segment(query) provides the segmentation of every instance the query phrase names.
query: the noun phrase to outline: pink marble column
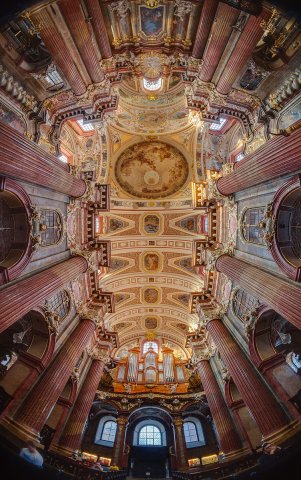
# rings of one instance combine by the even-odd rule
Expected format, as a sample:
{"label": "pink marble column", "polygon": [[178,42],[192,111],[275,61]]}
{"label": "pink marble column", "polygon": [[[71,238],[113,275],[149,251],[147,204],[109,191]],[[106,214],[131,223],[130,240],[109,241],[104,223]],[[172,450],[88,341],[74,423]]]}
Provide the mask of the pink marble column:
{"label": "pink marble column", "polygon": [[252,266],[245,262],[236,258],[225,255],[221,255],[216,262],[216,269],[224,274],[233,281],[237,283],[241,288],[252,295],[263,303],[267,305],[277,312],[297,328],[301,330],[301,290],[300,286],[295,285],[288,281],[280,278],[272,274]]}
{"label": "pink marble column", "polygon": [[45,8],[32,14],[31,17],[35,25],[37,25],[41,36],[54,62],[62,72],[67,80],[70,86],[76,95],[82,95],[86,90],[86,85],[65,43],[62,35],[59,31]]}
{"label": "pink marble column", "polygon": [[223,323],[218,319],[212,319],[207,324],[207,329],[220,353],[232,378],[240,393],[242,398],[253,416],[260,430],[265,437],[276,433],[289,425],[290,421],[273,395],[256,370],[245,356]]}
{"label": "pink marble column", "polygon": [[95,324],[93,321],[84,319],[78,325],[71,335],[67,339],[64,345],[60,350],[55,359],[48,368],[43,376],[38,381],[29,394],[15,415],[14,422],[18,425],[20,429],[27,430],[37,435],[41,430],[47,419],[47,418],[58,399],[71,374],[74,367],[84,349],[90,341],[95,330]]}
{"label": "pink marble column", "polygon": [[233,25],[235,24],[239,15],[239,10],[224,3],[220,2],[216,14],[216,21],[213,23],[208,41],[203,58],[204,62],[201,68],[199,75],[200,80],[207,82],[211,81],[229,38],[231,34]]}
{"label": "pink marble column", "polygon": [[198,27],[195,40],[193,47],[192,56],[196,58],[201,58],[205,49],[208,38],[212,24],[214,20],[215,14],[219,3],[218,0],[204,0]]}
{"label": "pink marble column", "polygon": [[209,360],[201,360],[198,364],[197,368],[204,390],[206,397],[219,438],[220,448],[226,455],[233,454],[242,449],[242,444],[236,429],[232,418],[224,399],[210,364]]}
{"label": "pink marble column", "polygon": [[106,59],[111,57],[112,53],[110,44],[105,24],[103,16],[100,5],[99,0],[86,0],[86,4],[88,12],[91,18],[91,23],[93,27],[98,44],[102,57]]}
{"label": "pink marble column", "polygon": [[251,56],[254,49],[263,34],[263,30],[260,24],[263,19],[267,19],[269,15],[264,9],[263,12],[257,17],[250,15],[240,37],[220,78],[216,87],[217,91],[222,94],[228,94],[233,84],[241,70]]}
{"label": "pink marble column", "polygon": [[72,452],[76,450],[80,449],[82,435],[84,426],[93,403],[94,397],[104,369],[104,361],[96,359],[94,359],[87,374],[76,401],[59,442],[59,447],[66,451]]}
{"label": "pink marble column", "polygon": [[229,195],[269,180],[297,171],[301,169],[301,129],[297,129],[289,136],[278,136],[269,140],[255,151],[247,155],[244,159],[239,162],[235,163],[233,172],[217,180],[217,188],[222,195]]}
{"label": "pink marble column", "polygon": [[0,332],[2,332],[12,325],[24,315],[38,305],[42,304],[46,298],[50,297],[79,275],[87,270],[88,264],[86,259],[81,256],[76,256],[71,258],[24,279],[0,291]]}
{"label": "pink marble column", "polygon": [[69,171],[69,166],[61,161],[56,157],[46,151],[10,126],[0,121],[0,173],[4,175],[29,182],[75,197],[80,197],[86,192],[86,183],[81,179],[75,178]]}
{"label": "pink marble column", "polygon": [[94,48],[92,36],[87,24],[87,20],[85,17],[79,0],[62,0],[59,5],[74,40],[83,60],[92,81],[96,83],[101,82],[104,78],[104,73],[101,67]]}

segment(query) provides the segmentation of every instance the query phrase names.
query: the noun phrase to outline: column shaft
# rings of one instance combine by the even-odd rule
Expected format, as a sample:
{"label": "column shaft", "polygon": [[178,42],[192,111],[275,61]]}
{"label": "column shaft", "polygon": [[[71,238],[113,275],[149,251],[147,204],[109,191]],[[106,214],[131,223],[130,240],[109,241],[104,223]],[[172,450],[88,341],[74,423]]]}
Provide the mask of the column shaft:
{"label": "column shaft", "polygon": [[223,255],[217,259],[216,266],[217,270],[223,273],[229,278],[237,283],[242,289],[251,294],[262,302],[270,307],[299,329],[301,329],[301,319],[300,315],[301,307],[301,288],[285,280],[275,276],[256,267],[254,267],[243,261],[227,255]]}
{"label": "column shaft", "polygon": [[218,0],[205,0],[202,9],[200,19],[192,52],[192,56],[196,58],[201,58],[205,49],[206,44],[214,18],[218,4]]}
{"label": "column shaft", "polygon": [[300,128],[287,137],[280,136],[275,137],[269,140],[254,152],[247,155],[242,161],[235,163],[233,172],[217,180],[217,187],[220,193],[224,195],[229,195],[243,190],[250,187],[287,174],[292,173],[301,169],[301,130]]}
{"label": "column shaft", "polygon": [[213,372],[209,360],[203,360],[198,363],[198,370],[208,403],[216,428],[219,437],[221,450],[226,454],[242,449],[242,444],[236,429],[232,418],[228,408],[221,392],[217,381]]}
{"label": "column shaft", "polygon": [[19,281],[18,283],[11,285],[0,291],[0,302],[1,306],[0,315],[0,332],[4,331],[32,309],[43,302],[47,298],[53,295],[65,285],[79,275],[87,270],[87,261],[84,257],[76,256],[62,262],[32,276]]}
{"label": "column shaft", "polygon": [[102,57],[106,59],[111,57],[112,53],[110,44],[104,20],[100,6],[99,0],[86,0],[86,4],[89,15],[92,17],[91,21]]}
{"label": "column shaft", "polygon": [[262,14],[257,17],[251,15],[248,19],[245,27],[237,43],[218,83],[216,88],[219,93],[228,94],[235,80],[248,59],[249,59],[256,45],[264,33],[260,24],[264,18],[267,18],[267,12],[263,10]]}
{"label": "column shaft", "polygon": [[83,429],[92,405],[94,397],[104,369],[104,362],[101,360],[93,360],[80,391],[77,399],[70,415],[59,443],[60,447],[67,450],[74,451],[80,449],[80,447]]}
{"label": "column shaft", "polygon": [[233,25],[234,25],[239,15],[239,10],[221,2],[218,7],[216,16],[217,20],[213,22],[210,34],[205,51],[203,60],[205,61],[201,67],[199,76],[200,80],[207,82],[211,80],[231,34]]}
{"label": "column shaft", "polygon": [[80,3],[80,2],[72,0],[64,0],[60,2],[60,8],[71,32],[72,36],[81,55],[88,72],[93,82],[97,83],[102,81],[104,78],[104,73],[97,57],[93,43],[91,34],[87,25],[87,21],[84,16]]}
{"label": "column shaft", "polygon": [[76,178],[68,172],[69,167],[53,155],[47,152],[23,135],[7,124],[0,122],[0,170],[2,174],[52,189],[70,196],[79,197],[85,193],[86,189],[86,183],[81,179]]}
{"label": "column shaft", "polygon": [[82,320],[67,340],[54,360],[42,377],[34,387],[17,413],[14,420],[19,424],[28,428],[38,434],[41,430],[53,406],[58,399],[76,363],[82,352],[90,340],[95,330],[95,324],[90,320]]}
{"label": "column shaft", "polygon": [[239,391],[243,400],[248,407],[263,435],[267,436],[281,429],[289,424],[289,420],[284,412],[264,382],[260,377],[259,374],[247,359],[226,328],[220,320],[212,320],[207,324],[207,328],[225,363],[231,376]]}
{"label": "column shaft", "polygon": [[86,90],[86,86],[84,81],[78,70],[76,65],[60,33],[51,18],[45,7],[32,15],[32,19],[37,26],[43,40],[52,57],[54,62],[62,72],[66,78],[70,86],[76,95],[80,95],[84,94]]}

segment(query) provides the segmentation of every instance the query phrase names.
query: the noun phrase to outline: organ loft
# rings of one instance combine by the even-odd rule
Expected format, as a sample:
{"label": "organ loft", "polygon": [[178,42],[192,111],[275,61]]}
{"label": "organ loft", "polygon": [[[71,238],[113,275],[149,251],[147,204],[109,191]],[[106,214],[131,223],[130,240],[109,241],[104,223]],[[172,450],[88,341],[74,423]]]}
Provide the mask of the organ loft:
{"label": "organ loft", "polygon": [[[216,479],[277,478],[300,458],[301,418],[301,54],[301,13],[287,2],[240,0],[28,0],[4,2],[0,14],[0,452],[6,465],[18,480],[17,467],[23,478],[109,480],[132,478]],[[30,440],[44,459],[40,470],[19,456]],[[264,454],[266,443],[278,447],[279,456]]]}

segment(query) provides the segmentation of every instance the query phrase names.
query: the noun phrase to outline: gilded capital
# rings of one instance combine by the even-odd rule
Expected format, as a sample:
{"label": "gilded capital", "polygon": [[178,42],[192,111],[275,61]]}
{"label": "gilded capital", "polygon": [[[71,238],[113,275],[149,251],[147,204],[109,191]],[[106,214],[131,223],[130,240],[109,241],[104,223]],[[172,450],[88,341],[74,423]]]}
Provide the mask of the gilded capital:
{"label": "gilded capital", "polygon": [[206,326],[210,321],[218,319],[221,320],[225,314],[226,310],[224,306],[221,305],[213,309],[207,310],[200,309],[200,321],[203,326]]}
{"label": "gilded capital", "polygon": [[80,306],[77,310],[78,315],[83,319],[87,319],[93,321],[96,327],[99,328],[103,323],[103,314],[102,309],[98,308],[92,308],[85,305],[84,306]]}
{"label": "gilded capital", "polygon": [[227,254],[228,255],[233,255],[235,246],[233,242],[226,242],[228,243],[224,243],[222,247],[212,250],[207,249],[206,254],[206,263],[205,270],[208,271],[215,271],[216,269],[216,262],[220,256]]}
{"label": "gilded capital", "polygon": [[111,359],[109,355],[108,354],[108,349],[104,348],[103,348],[97,344],[92,347],[88,347],[87,351],[88,355],[93,359],[91,360],[100,360],[104,362],[104,364],[105,364],[109,363]]}

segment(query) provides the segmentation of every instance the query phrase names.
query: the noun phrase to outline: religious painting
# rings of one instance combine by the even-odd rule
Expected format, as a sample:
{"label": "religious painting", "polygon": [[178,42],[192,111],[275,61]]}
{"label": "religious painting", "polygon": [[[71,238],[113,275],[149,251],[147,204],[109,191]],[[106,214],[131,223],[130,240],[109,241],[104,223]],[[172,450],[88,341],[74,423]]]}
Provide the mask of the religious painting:
{"label": "religious painting", "polygon": [[145,288],[143,294],[143,298],[146,303],[157,303],[159,300],[159,291],[155,288]]}
{"label": "religious painting", "polygon": [[124,301],[130,298],[130,295],[125,293],[116,293],[118,294],[114,294],[115,305],[119,304]]}
{"label": "religious painting", "polygon": [[141,29],[143,33],[147,36],[158,36],[162,32],[164,13],[164,7],[162,6],[152,9],[142,6],[140,6],[140,11]]}
{"label": "religious painting", "polygon": [[260,70],[249,67],[245,72],[241,78],[240,81],[240,86],[246,90],[252,91],[257,89],[259,85],[265,77],[266,75],[262,72]]}
{"label": "religious painting", "polygon": [[125,228],[125,227],[129,225],[125,222],[119,219],[115,218],[110,218],[109,223],[109,232],[115,232],[118,230]]}
{"label": "religious painting", "polygon": [[282,114],[279,124],[279,127],[282,129],[288,128],[291,125],[300,120],[301,116],[301,101],[299,101],[299,102],[291,107]]}
{"label": "religious painting", "polygon": [[178,295],[178,300],[185,305],[188,305],[189,301],[189,297],[190,299],[189,295],[185,294],[180,294],[182,295]]}
{"label": "religious painting", "polygon": [[144,141],[127,148],[120,155],[115,165],[115,177],[121,188],[126,192],[133,196],[146,199],[154,199],[166,197],[175,193],[184,186],[188,178],[189,170],[187,161],[181,152],[173,146],[159,141]]}
{"label": "religious painting", "polygon": [[195,273],[195,269],[192,265],[192,257],[185,257],[187,258],[183,258],[178,261],[175,262],[178,266],[186,270],[191,273]]}
{"label": "religious painting", "polygon": [[24,121],[13,111],[9,109],[2,103],[0,103],[0,117],[1,121],[9,125],[16,130],[23,134],[25,133],[26,129],[26,127]]}
{"label": "religious painting", "polygon": [[195,233],[196,233],[196,217],[189,217],[185,218],[176,223],[179,227],[190,232]]}
{"label": "religious painting", "polygon": [[145,328],[150,329],[156,329],[158,325],[158,321],[156,317],[149,317],[145,318]]}
{"label": "religious painting", "polygon": [[161,264],[159,255],[155,253],[151,252],[152,253],[148,253],[144,254],[143,259],[143,270],[148,271],[156,271],[160,268]]}
{"label": "religious painting", "polygon": [[110,271],[116,271],[121,269],[128,265],[129,262],[126,260],[120,258],[116,258],[112,257],[110,263]]}
{"label": "religious painting", "polygon": [[150,234],[157,234],[159,230],[160,226],[160,219],[157,215],[151,214],[149,214],[145,216],[143,220],[143,226],[145,233]]}

